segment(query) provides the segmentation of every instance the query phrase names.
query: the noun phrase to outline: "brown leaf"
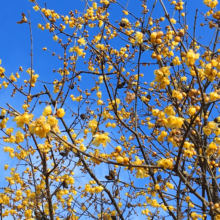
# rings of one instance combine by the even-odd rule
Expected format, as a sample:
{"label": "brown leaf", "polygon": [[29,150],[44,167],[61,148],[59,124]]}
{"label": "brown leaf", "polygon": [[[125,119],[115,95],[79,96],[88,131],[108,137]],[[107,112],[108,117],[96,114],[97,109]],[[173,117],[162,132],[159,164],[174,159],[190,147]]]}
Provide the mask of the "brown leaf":
{"label": "brown leaf", "polygon": [[134,93],[130,93],[128,90],[126,93],[125,102],[127,102],[129,105],[135,98],[135,94]]}
{"label": "brown leaf", "polygon": [[112,169],[110,172],[109,170],[109,177],[113,180],[115,180],[115,173]]}
{"label": "brown leaf", "polygon": [[119,192],[118,188],[115,192],[115,196],[116,198],[119,194]]}
{"label": "brown leaf", "polygon": [[27,23],[28,22],[26,17],[24,13],[22,13],[22,20],[17,22],[18,24]]}

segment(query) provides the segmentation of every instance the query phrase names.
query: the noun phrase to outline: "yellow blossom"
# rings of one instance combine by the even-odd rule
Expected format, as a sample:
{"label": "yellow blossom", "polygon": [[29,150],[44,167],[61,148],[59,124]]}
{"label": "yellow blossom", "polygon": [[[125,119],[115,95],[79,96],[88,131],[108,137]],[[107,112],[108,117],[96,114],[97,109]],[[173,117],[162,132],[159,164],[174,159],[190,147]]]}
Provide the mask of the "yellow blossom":
{"label": "yellow blossom", "polygon": [[94,145],[97,147],[101,144],[104,146],[102,147],[106,147],[108,145],[106,144],[110,142],[110,138],[108,137],[108,133],[103,133],[105,134],[95,134],[93,137],[95,138],[92,143]]}
{"label": "yellow blossom", "polygon": [[60,118],[64,117],[65,113],[65,112],[63,108],[61,108],[57,110],[56,114],[58,118]]}
{"label": "yellow blossom", "polygon": [[52,110],[51,106],[46,106],[43,111],[42,115],[44,116],[48,116],[52,114]]}

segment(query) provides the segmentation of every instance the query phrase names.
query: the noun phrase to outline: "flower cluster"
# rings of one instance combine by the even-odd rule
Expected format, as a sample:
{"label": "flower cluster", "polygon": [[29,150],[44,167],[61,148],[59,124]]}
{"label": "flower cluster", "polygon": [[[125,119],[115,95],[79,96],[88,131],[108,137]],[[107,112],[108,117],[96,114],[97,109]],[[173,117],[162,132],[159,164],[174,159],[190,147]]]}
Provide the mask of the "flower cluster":
{"label": "flower cluster", "polygon": [[135,38],[138,45],[140,45],[143,41],[143,33],[137,31],[135,34]]}
{"label": "flower cluster", "polygon": [[16,117],[12,120],[16,122],[17,126],[18,127],[23,128],[24,124],[27,124],[28,125],[33,118],[35,116],[32,114],[28,114],[26,111],[24,114],[16,116]]}
{"label": "flower cluster", "polygon": [[86,184],[85,189],[85,191],[91,193],[91,194],[98,193],[102,192],[104,188],[101,186],[96,186],[92,187],[90,184]]}
{"label": "flower cluster", "polygon": [[216,0],[204,0],[204,2],[203,0],[204,4],[211,8],[215,8],[218,4],[218,1]]}
{"label": "flower cluster", "polygon": [[156,76],[154,81],[158,83],[159,84],[159,88],[161,89],[165,89],[167,85],[171,84],[170,83],[170,79],[169,81],[168,77],[170,74],[169,67],[161,67],[163,68],[154,71],[154,75]]}
{"label": "flower cluster", "polygon": [[164,168],[165,169],[171,169],[172,171],[173,167],[173,159],[170,158],[168,159],[163,158],[161,159],[158,161],[157,160],[157,165]]}
{"label": "flower cluster", "polygon": [[194,65],[197,59],[199,59],[200,54],[198,53],[193,53],[195,52],[191,49],[190,48],[186,55],[185,60],[186,65],[189,67],[195,66]]}
{"label": "flower cluster", "polygon": [[35,134],[41,138],[45,138],[50,131],[51,130],[51,126],[46,122],[46,118],[44,116],[40,116],[39,118],[32,122],[29,126],[29,130],[31,134]]}

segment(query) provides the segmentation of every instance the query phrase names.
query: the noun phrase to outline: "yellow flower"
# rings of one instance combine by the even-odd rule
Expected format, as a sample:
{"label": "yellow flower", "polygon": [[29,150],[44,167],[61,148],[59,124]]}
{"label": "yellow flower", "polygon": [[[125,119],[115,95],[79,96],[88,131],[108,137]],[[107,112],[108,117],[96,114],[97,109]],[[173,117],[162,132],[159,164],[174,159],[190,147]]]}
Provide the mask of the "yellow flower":
{"label": "yellow flower", "polygon": [[97,147],[101,144],[104,146],[102,147],[106,147],[108,145],[106,144],[110,142],[110,138],[108,137],[108,133],[103,133],[105,134],[97,134],[93,136],[95,138],[92,143],[94,145]]}
{"label": "yellow flower", "polygon": [[213,142],[211,142],[208,147],[206,151],[207,155],[211,155],[211,154],[215,153],[215,152],[217,149],[217,145]]}
{"label": "yellow flower", "polygon": [[65,113],[65,112],[63,108],[61,108],[57,110],[56,114],[58,118],[60,118],[64,117]]}
{"label": "yellow flower", "polygon": [[161,208],[165,211],[167,211],[167,207],[163,204],[162,203]]}
{"label": "yellow flower", "polygon": [[176,24],[176,20],[173,18],[170,19],[171,23]]}
{"label": "yellow flower", "polygon": [[4,108],[3,110],[2,108],[1,113],[2,116],[6,114],[7,112]]}
{"label": "yellow flower", "polygon": [[183,145],[183,148],[187,148],[186,149],[190,148],[191,145],[192,144],[187,141],[185,141]]}
{"label": "yellow flower", "polygon": [[166,182],[166,186],[170,189],[174,189],[174,188],[173,184],[172,184],[168,182]]}
{"label": "yellow flower", "polygon": [[103,103],[103,101],[99,99],[98,101],[97,99],[97,105],[102,105]]}
{"label": "yellow flower", "polygon": [[181,63],[181,61],[180,61],[178,56],[177,56],[173,58],[173,62],[174,66],[180,65]]}
{"label": "yellow flower", "polygon": [[189,203],[189,207],[194,208],[194,204],[190,202]]}
{"label": "yellow flower", "polygon": [[129,11],[124,10],[122,12],[126,15],[130,14],[127,12]]}
{"label": "yellow flower", "polygon": [[24,216],[27,218],[31,218],[32,214],[32,210],[30,209],[26,209],[28,210],[25,210]]}
{"label": "yellow flower", "polygon": [[153,199],[151,202],[151,206],[153,207],[157,207],[157,208],[161,206],[159,205],[156,199]]}
{"label": "yellow flower", "polygon": [[153,117],[154,116],[158,116],[159,112],[159,109],[153,109],[152,112]]}
{"label": "yellow flower", "polygon": [[192,108],[191,106],[188,110],[188,114],[191,116],[195,115],[196,111],[196,108],[192,106]]}
{"label": "yellow flower", "polygon": [[217,92],[211,92],[210,95],[210,101],[213,101],[220,98],[220,97]]}
{"label": "yellow flower", "polygon": [[158,162],[157,160],[157,165],[164,168],[165,169],[173,169],[173,163],[172,159],[165,159],[164,158],[160,159]]}
{"label": "yellow flower", "polygon": [[24,141],[24,134],[21,133],[21,131],[17,131],[15,137],[16,137],[16,141],[15,139],[16,143],[20,143]]}
{"label": "yellow flower", "polygon": [[204,128],[203,126],[203,131],[206,136],[209,136],[210,135],[212,131],[211,130],[209,127],[205,126]]}
{"label": "yellow flower", "polygon": [[32,119],[33,119],[33,115],[31,113],[29,116],[27,112],[24,113],[24,114],[17,116],[12,120],[15,121],[17,125],[17,127],[23,128],[24,124],[29,124]]}
{"label": "yellow flower", "polygon": [[88,129],[84,129],[84,134],[87,135],[89,131]]}
{"label": "yellow flower", "polygon": [[173,106],[167,106],[164,110],[164,111],[168,116],[173,115],[175,115],[175,110],[174,112]]}
{"label": "yellow flower", "polygon": [[190,201],[190,197],[188,196],[186,196],[185,201],[188,203]]}
{"label": "yellow flower", "polygon": [[170,128],[181,128],[183,124],[184,120],[183,118],[172,116],[171,116],[167,118],[167,122],[166,126]]}
{"label": "yellow flower", "polygon": [[43,111],[42,115],[44,116],[48,116],[52,114],[52,110],[51,106],[46,106]]}
{"label": "yellow flower", "polygon": [[47,119],[47,123],[51,126],[58,125],[58,120],[53,116],[49,115]]}
{"label": "yellow flower", "polygon": [[36,11],[40,10],[39,9],[39,7],[37,5],[32,8]]}
{"label": "yellow flower", "polygon": [[172,97],[174,97],[178,99],[179,100],[181,100],[183,97],[183,95],[181,94],[182,93],[176,90],[173,90],[172,93]]}
{"label": "yellow flower", "polygon": [[203,3],[207,6],[211,8],[213,8],[217,6],[218,2],[217,0],[204,0]]}
{"label": "yellow flower", "polygon": [[5,170],[7,170],[9,166],[8,164],[5,164],[4,167]]}
{"label": "yellow flower", "polygon": [[162,142],[165,137],[167,136],[167,132],[163,131],[161,133],[157,138],[158,141]]}
{"label": "yellow flower", "polygon": [[57,41],[58,40],[58,36],[56,34],[53,38],[54,41]]}
{"label": "yellow flower", "polygon": [[160,189],[160,185],[158,184],[156,184],[154,188],[155,190],[159,190]]}
{"label": "yellow flower", "polygon": [[35,134],[41,138],[42,138],[46,137],[47,133],[51,130],[51,126],[50,125],[46,123],[46,118],[44,116],[40,116],[36,121],[34,121],[29,125],[29,129],[30,133]]}
{"label": "yellow flower", "polygon": [[98,123],[94,118],[93,120],[89,121],[88,126],[91,130],[92,134],[93,133],[96,131]]}
{"label": "yellow flower", "polygon": [[84,45],[86,44],[86,40],[84,38],[80,38],[76,41],[81,45],[79,46]]}
{"label": "yellow flower", "polygon": [[100,91],[98,91],[97,94],[96,94],[99,99],[101,99],[102,95],[102,92]]}
{"label": "yellow flower", "polygon": [[186,55],[186,61],[185,59],[186,64],[188,67],[192,67],[195,63],[198,58],[199,60],[199,53],[195,54],[193,50],[191,49],[190,48]]}
{"label": "yellow flower", "polygon": [[139,45],[140,44],[143,42],[143,33],[142,33],[138,31],[137,31],[135,35],[136,37],[136,41]]}
{"label": "yellow flower", "polygon": [[45,25],[46,29],[50,29],[50,23],[48,23]]}
{"label": "yellow flower", "polygon": [[124,161],[123,157],[120,156],[116,157],[117,164],[118,163],[123,163]]}

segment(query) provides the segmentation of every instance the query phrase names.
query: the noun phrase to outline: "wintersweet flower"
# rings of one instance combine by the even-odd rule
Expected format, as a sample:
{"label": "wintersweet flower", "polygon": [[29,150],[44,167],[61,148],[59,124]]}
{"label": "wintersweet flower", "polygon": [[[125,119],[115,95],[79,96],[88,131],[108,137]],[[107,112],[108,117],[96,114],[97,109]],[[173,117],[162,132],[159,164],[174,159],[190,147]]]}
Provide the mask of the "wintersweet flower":
{"label": "wintersweet flower", "polygon": [[158,141],[162,142],[167,135],[167,132],[166,131],[162,131],[161,133],[157,138]]}
{"label": "wintersweet flower", "polygon": [[29,219],[30,218],[32,217],[32,210],[31,209],[27,209],[26,211],[25,209],[24,216]]}
{"label": "wintersweet flower", "polygon": [[94,118],[93,120],[89,121],[88,126],[91,130],[92,134],[93,133],[96,131],[98,123]]}
{"label": "wintersweet flower", "polygon": [[46,106],[43,111],[42,115],[44,116],[48,116],[52,114],[52,110],[51,106]]}
{"label": "wintersweet flower", "polygon": [[210,155],[215,153],[218,148],[216,144],[213,142],[211,142],[208,147],[206,151],[207,155]]}
{"label": "wintersweet flower", "polygon": [[51,126],[58,125],[58,119],[57,121],[56,117],[49,115],[47,119],[47,123]]}
{"label": "wintersweet flower", "polygon": [[188,109],[188,114],[191,116],[195,115],[196,111],[196,108],[192,106]]}
{"label": "wintersweet flower", "polygon": [[2,116],[6,114],[7,112],[4,108],[3,110],[2,108],[1,113]]}
{"label": "wintersweet flower", "polygon": [[166,182],[166,186],[170,189],[174,189],[174,188],[173,184],[172,184],[168,182]]}
{"label": "wintersweet flower", "polygon": [[184,120],[183,118],[172,116],[171,116],[167,118],[167,122],[166,126],[170,128],[181,128],[183,124]]}
{"label": "wintersweet flower", "polygon": [[212,101],[216,100],[220,98],[220,94],[219,96],[217,92],[211,92],[210,95],[210,101]]}
{"label": "wintersweet flower", "polygon": [[195,52],[191,49],[190,48],[186,55],[186,58],[185,62],[188,67],[192,67],[195,63],[197,59],[199,59],[200,54],[199,53],[195,54],[197,53],[193,53]]}
{"label": "wintersweet flower", "polygon": [[154,116],[158,116],[159,112],[160,112],[159,109],[153,109],[152,112],[153,117]]}
{"label": "wintersweet flower", "polygon": [[203,131],[206,136],[209,136],[212,132],[212,131],[209,127],[205,126],[204,128],[203,126]]}
{"label": "wintersweet flower", "polygon": [[157,160],[157,165],[164,168],[165,169],[173,169],[173,163],[172,159],[165,159],[164,158],[160,159],[158,162]]}
{"label": "wintersweet flower", "polygon": [[178,99],[179,100],[180,100],[184,97],[183,96],[180,91],[174,90],[172,92],[172,97],[174,97]]}
{"label": "wintersweet flower", "polygon": [[191,147],[191,143],[190,143],[187,141],[185,141],[183,145],[183,148],[187,149]]}
{"label": "wintersweet flower", "polygon": [[56,34],[53,38],[54,41],[57,41],[58,40],[58,36]]}
{"label": "wintersweet flower", "polygon": [[102,105],[103,103],[103,101],[99,99],[98,101],[97,99],[97,105]]}
{"label": "wintersweet flower", "polygon": [[58,118],[60,118],[64,117],[65,113],[65,112],[63,108],[61,108],[57,110],[56,114]]}
{"label": "wintersweet flower", "polygon": [[21,133],[21,131],[17,131],[15,136],[16,140],[15,139],[16,143],[20,143],[24,141],[24,135],[25,134]]}
{"label": "wintersweet flower", "polygon": [[217,6],[218,2],[217,0],[204,0],[203,3],[207,6],[211,8],[213,8]]}
{"label": "wintersweet flower", "polygon": [[97,94],[96,94],[99,99],[101,99],[102,95],[102,92],[100,91],[98,91]]}
{"label": "wintersweet flower", "polygon": [[168,116],[175,115],[175,112],[173,106],[168,106],[166,107],[165,107],[164,111]]}
{"label": "wintersweet flower", "polygon": [[152,43],[154,43],[156,40],[157,36],[157,32],[152,32],[150,38]]}
{"label": "wintersweet flower", "polygon": [[95,138],[92,143],[94,145],[97,147],[101,144],[104,146],[102,147],[106,147],[108,145],[106,144],[110,142],[110,138],[108,136],[109,133],[105,133],[103,134],[95,134],[93,137]]}
{"label": "wintersweet flower", "polygon": [[136,37],[136,42],[139,44],[143,43],[143,33],[142,33],[138,31],[137,31],[135,35]]}
{"label": "wintersweet flower", "polygon": [[42,138],[46,137],[48,133],[51,129],[51,126],[50,125],[46,123],[46,118],[44,116],[40,116],[39,118],[34,121],[29,125],[29,129],[30,133],[35,134],[41,138]]}
{"label": "wintersweet flower", "polygon": [[86,40],[84,38],[80,38],[76,41],[81,45],[79,46],[83,45],[86,45]]}
{"label": "wintersweet flower", "polygon": [[7,170],[9,166],[8,164],[5,164],[4,167],[5,170]]}
{"label": "wintersweet flower", "polygon": [[154,207],[159,208],[157,207],[161,207],[160,206],[156,199],[153,199],[151,202],[151,206]]}
{"label": "wintersweet flower", "polygon": [[37,5],[32,8],[36,11],[40,10],[39,9],[39,7]]}
{"label": "wintersweet flower", "polygon": [[173,61],[174,66],[180,65],[181,63],[181,61],[180,61],[178,56],[176,56],[175,58],[174,56],[172,63]]}
{"label": "wintersweet flower", "polygon": [[17,125],[17,127],[23,128],[24,124],[29,124],[31,120],[32,120],[34,115],[32,114],[28,114],[26,111],[24,114],[17,116],[12,120],[15,121]]}

